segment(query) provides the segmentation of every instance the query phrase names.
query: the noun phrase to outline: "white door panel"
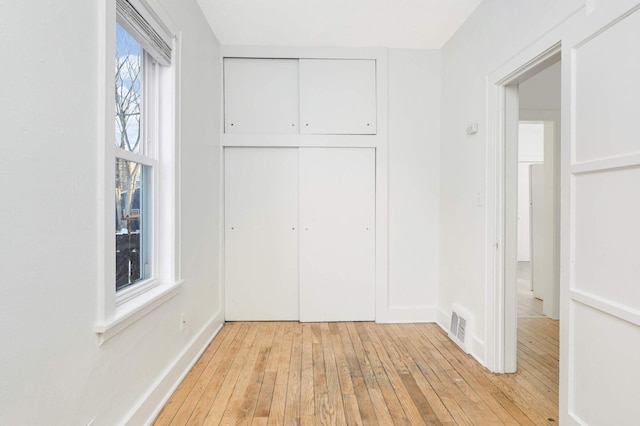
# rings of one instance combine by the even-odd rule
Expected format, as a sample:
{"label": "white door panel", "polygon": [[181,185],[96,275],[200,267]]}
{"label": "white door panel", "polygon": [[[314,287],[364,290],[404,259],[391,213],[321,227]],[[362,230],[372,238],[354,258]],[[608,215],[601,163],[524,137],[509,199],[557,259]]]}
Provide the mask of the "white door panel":
{"label": "white door panel", "polygon": [[[640,11],[627,14],[625,10],[614,9],[618,12],[567,44],[572,91],[566,98],[571,104],[563,110],[573,114],[570,128],[576,132],[571,135],[571,152],[563,160],[563,199],[569,210],[563,215],[564,256],[562,265],[567,286],[562,301],[560,415],[562,424],[637,424],[640,417],[637,387],[640,376],[640,306],[638,255],[640,251],[640,241],[638,185],[640,181],[640,141],[638,137],[637,124],[640,108],[638,102],[640,87]],[[603,2],[594,18],[623,2]]]}
{"label": "white door panel", "polygon": [[376,73],[374,60],[314,59],[300,59],[300,101],[301,133],[312,134],[376,134]]}
{"label": "white door panel", "polygon": [[[580,124],[576,126],[576,140],[574,157],[577,162],[591,161],[609,157],[637,153],[640,149],[637,128],[637,121],[640,114],[640,104],[638,98],[640,91],[640,54],[636,45],[640,24],[640,14],[636,12],[577,49],[575,80],[577,85],[576,114]],[[629,44],[630,40],[634,42],[633,46]]]}
{"label": "white door panel", "polygon": [[300,148],[300,213],[301,223],[300,246],[300,321],[346,321],[375,320],[375,150],[364,148]]}
{"label": "white door panel", "polygon": [[225,316],[227,320],[298,320],[298,150],[294,148],[225,148]]}
{"label": "white door panel", "polygon": [[640,203],[638,199],[638,190],[640,186],[640,167],[622,169],[609,172],[580,175],[575,178],[574,189],[575,206],[580,215],[576,218],[574,232],[575,243],[574,255],[576,267],[574,279],[577,288],[588,293],[597,295],[615,303],[640,308]]}
{"label": "white door panel", "polygon": [[292,59],[261,59],[239,58],[225,58],[224,62],[225,114],[225,133],[247,133],[276,134],[299,133],[299,103],[298,60]]}
{"label": "white door panel", "polygon": [[524,162],[519,162],[518,167],[518,218],[517,241],[518,245],[517,252],[517,258],[518,262],[530,262],[530,196],[529,167],[532,163]]}
{"label": "white door panel", "polygon": [[531,206],[530,213],[531,260],[531,284],[534,297],[544,300],[547,298],[544,290],[548,284],[548,280],[552,279],[551,266],[549,257],[554,254],[548,250],[549,237],[545,221],[546,220],[547,198],[545,193],[544,168],[544,164],[534,164],[529,166],[530,170],[529,182],[530,184],[530,202]]}

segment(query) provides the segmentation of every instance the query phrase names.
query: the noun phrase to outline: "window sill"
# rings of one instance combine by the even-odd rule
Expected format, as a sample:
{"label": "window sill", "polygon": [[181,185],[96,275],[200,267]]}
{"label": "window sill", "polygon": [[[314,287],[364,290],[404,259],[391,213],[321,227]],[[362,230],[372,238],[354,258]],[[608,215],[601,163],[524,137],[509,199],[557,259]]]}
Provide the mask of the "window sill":
{"label": "window sill", "polygon": [[176,295],[183,284],[185,280],[181,280],[171,284],[160,284],[128,301],[118,306],[112,319],[105,321],[99,321],[95,327],[95,332],[98,334],[100,346],[102,344],[166,302]]}

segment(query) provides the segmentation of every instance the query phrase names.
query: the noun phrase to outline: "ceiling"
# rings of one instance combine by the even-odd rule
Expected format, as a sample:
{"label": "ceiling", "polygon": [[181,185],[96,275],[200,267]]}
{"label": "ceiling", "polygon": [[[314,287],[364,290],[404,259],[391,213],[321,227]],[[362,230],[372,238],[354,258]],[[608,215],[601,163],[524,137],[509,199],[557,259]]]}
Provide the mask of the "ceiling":
{"label": "ceiling", "polygon": [[357,47],[379,47],[436,49],[441,47],[457,30],[482,0],[197,0],[220,42],[226,45]]}

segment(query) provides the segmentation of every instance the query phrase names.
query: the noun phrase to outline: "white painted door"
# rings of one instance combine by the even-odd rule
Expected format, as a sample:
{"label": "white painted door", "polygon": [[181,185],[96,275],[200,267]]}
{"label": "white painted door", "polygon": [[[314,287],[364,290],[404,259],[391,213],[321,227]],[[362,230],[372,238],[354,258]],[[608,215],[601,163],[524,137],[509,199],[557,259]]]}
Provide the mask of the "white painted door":
{"label": "white painted door", "polygon": [[294,148],[225,148],[225,320],[297,320],[299,315],[298,288],[298,150]]}
{"label": "white painted door", "polygon": [[249,133],[274,134],[299,133],[299,102],[298,59],[262,59],[240,58],[224,58],[224,73],[225,133]]}
{"label": "white painted door", "polygon": [[532,163],[519,162],[518,167],[518,207],[517,252],[517,262],[529,262],[530,260],[530,191],[529,167]]}
{"label": "white painted door", "polygon": [[563,204],[570,208],[563,215],[563,278],[568,284],[561,299],[561,424],[620,425],[639,424],[640,408],[637,388],[640,378],[640,142],[638,130],[640,83],[640,11],[627,14],[622,2],[601,2],[590,28],[566,43],[567,55],[571,68],[565,75],[574,75],[573,92],[566,97],[570,106],[563,110],[571,114],[572,135],[570,155],[563,156]]}
{"label": "white painted door", "polygon": [[300,167],[300,321],[354,321],[375,320],[375,148],[301,148],[299,153]]}
{"label": "white painted door", "polygon": [[300,59],[300,102],[301,132],[308,134],[376,134],[376,73],[374,60],[318,59]]}
{"label": "white painted door", "polygon": [[533,164],[529,166],[530,226],[531,258],[531,288],[536,298],[544,300],[544,296],[541,292],[545,286],[544,281],[553,276],[549,274],[549,269],[552,265],[548,261],[549,255],[553,256],[553,252],[549,253],[547,245],[548,237],[546,234],[546,228],[543,223],[546,219],[546,203],[544,174],[545,170],[544,164]]}
{"label": "white painted door", "polygon": [[531,279],[532,289],[535,297],[543,301],[543,314],[551,318],[558,319],[558,314],[556,304],[556,277],[555,273],[557,252],[555,225],[557,204],[556,199],[557,188],[555,186],[557,179],[555,168],[556,163],[554,129],[554,123],[550,121],[542,122],[544,138],[544,163],[531,166],[530,182],[531,204],[531,216],[530,220],[531,236]]}

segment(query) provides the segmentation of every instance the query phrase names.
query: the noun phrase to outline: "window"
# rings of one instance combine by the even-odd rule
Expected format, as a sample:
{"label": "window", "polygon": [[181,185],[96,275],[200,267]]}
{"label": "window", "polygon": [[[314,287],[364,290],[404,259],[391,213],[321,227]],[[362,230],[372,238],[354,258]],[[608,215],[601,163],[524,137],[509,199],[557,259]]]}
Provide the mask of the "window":
{"label": "window", "polygon": [[[177,181],[178,165],[176,153],[175,110],[177,65],[173,61],[176,31],[167,30],[167,18],[148,8],[152,1],[128,0],[107,0],[104,17],[106,25],[105,59],[106,65],[105,118],[112,117],[105,122],[104,155],[104,199],[105,204],[104,279],[100,292],[101,303],[97,328],[102,342],[174,294],[179,284],[177,230]],[[112,7],[117,11],[114,22]]]}
{"label": "window", "polygon": [[158,169],[160,94],[168,88],[161,84],[161,74],[171,67],[171,55],[170,36],[166,35],[160,24],[154,21],[150,12],[134,0],[116,0],[117,20],[115,27],[115,55],[114,88],[115,148],[114,152],[115,176],[115,289],[117,302],[124,302],[157,282],[156,246],[155,223],[159,217],[157,201],[159,193],[156,183],[162,171]]}
{"label": "window", "polygon": [[150,196],[154,191],[152,180],[156,167],[154,148],[155,142],[145,127],[153,127],[154,118],[152,114],[153,108],[143,108],[143,97],[153,102],[153,86],[149,83],[153,82],[153,69],[155,65],[138,42],[120,24],[116,24],[115,81],[115,175],[115,288],[117,293],[151,277],[151,255],[153,248],[150,244],[151,225],[154,214]]}

